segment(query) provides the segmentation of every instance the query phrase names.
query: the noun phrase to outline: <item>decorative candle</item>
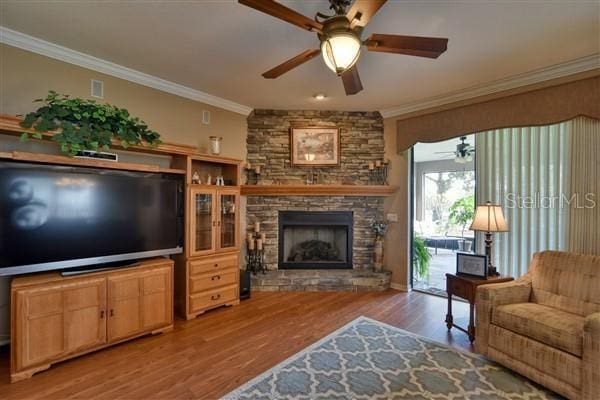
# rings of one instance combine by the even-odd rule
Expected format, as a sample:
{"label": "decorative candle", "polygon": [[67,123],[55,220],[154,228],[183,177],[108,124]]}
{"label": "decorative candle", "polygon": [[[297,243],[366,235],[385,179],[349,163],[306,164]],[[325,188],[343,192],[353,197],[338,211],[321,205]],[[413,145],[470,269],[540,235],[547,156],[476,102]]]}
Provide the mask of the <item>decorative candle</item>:
{"label": "decorative candle", "polygon": [[248,233],[247,236],[247,241],[249,242],[253,240],[253,235],[252,233]]}
{"label": "decorative candle", "polygon": [[374,170],[375,166],[373,162],[369,162],[369,164],[368,169],[370,170]]}
{"label": "decorative candle", "polygon": [[262,232],[260,236],[261,236],[261,240],[264,242],[266,241],[266,233]]}
{"label": "decorative candle", "polygon": [[260,222],[255,222],[254,227],[254,231],[258,233],[259,231],[260,233]]}
{"label": "decorative candle", "polygon": [[248,250],[254,250],[255,246],[254,240],[250,240],[248,243]]}
{"label": "decorative candle", "polygon": [[376,166],[377,167],[381,167],[382,164],[381,160],[376,160],[375,164]]}
{"label": "decorative candle", "polygon": [[258,239],[257,238],[256,243],[257,250],[262,250],[263,248],[263,243],[262,239]]}
{"label": "decorative candle", "polygon": [[255,167],[255,172],[256,174],[260,174],[261,170],[261,169],[260,165],[259,165]]}

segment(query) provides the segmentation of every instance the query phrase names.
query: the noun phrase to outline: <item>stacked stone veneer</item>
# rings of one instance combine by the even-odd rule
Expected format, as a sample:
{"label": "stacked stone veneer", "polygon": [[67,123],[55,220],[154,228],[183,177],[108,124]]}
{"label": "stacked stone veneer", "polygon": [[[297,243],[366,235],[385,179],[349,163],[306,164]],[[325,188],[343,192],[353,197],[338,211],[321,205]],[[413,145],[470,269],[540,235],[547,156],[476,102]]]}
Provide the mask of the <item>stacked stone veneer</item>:
{"label": "stacked stone veneer", "polygon": [[[381,115],[377,112],[299,111],[277,110],[256,110],[248,117],[247,160],[254,166],[261,165],[261,173],[259,184],[301,184],[305,182],[308,169],[304,167],[291,167],[290,162],[290,127],[295,126],[309,126],[336,127],[341,129],[340,140],[340,150],[341,162],[339,166],[318,168],[313,169],[320,172],[326,184],[346,184],[365,185],[369,184],[368,163],[384,159],[384,145],[383,122]],[[383,199],[378,197],[334,196],[248,196],[246,210],[247,226],[251,227],[257,221],[261,222],[261,231],[266,233],[265,253],[268,270],[276,270],[278,261],[278,211],[353,211],[354,222],[353,231],[353,263],[354,269],[364,270],[372,267],[372,260],[374,236],[370,226],[375,219],[383,217]]]}
{"label": "stacked stone veneer", "polygon": [[300,111],[274,110],[255,110],[248,118],[247,159],[253,166],[261,165],[260,182],[264,184],[281,183],[295,184],[304,183],[309,169],[305,167],[290,167],[290,130],[291,126],[308,127],[334,127],[340,129],[340,165],[333,167],[314,168],[314,172],[320,172],[326,184],[369,184],[368,164],[384,158],[384,148],[383,120],[379,112]]}

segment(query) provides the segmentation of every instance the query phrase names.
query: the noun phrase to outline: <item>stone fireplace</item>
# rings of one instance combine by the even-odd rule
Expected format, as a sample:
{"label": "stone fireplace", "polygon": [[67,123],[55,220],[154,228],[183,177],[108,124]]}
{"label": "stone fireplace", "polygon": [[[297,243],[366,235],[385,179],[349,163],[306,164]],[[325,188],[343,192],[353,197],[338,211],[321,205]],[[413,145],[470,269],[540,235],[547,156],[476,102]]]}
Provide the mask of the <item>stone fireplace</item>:
{"label": "stone fireplace", "polygon": [[278,222],[279,229],[278,258],[278,269],[352,269],[353,265],[352,259],[353,231],[353,213],[345,211],[279,211]]}
{"label": "stone fireplace", "polygon": [[[263,245],[267,272],[252,277],[252,290],[383,290],[389,286],[390,273],[373,271],[373,245],[375,237],[371,229],[372,222],[383,216],[383,197],[373,196],[337,195],[333,196],[313,196],[309,195],[251,195],[246,198],[246,223],[249,228],[260,221],[261,232],[267,236]],[[305,184],[307,173],[312,172],[322,176],[322,185],[345,185],[352,186],[369,185],[369,163],[384,159],[383,119],[378,112],[309,111],[295,110],[254,110],[248,118],[247,160],[253,167],[260,166],[261,172],[258,185],[300,185]],[[308,168],[290,165],[290,130],[291,126],[310,126],[335,127],[340,130],[340,164],[336,166]]]}

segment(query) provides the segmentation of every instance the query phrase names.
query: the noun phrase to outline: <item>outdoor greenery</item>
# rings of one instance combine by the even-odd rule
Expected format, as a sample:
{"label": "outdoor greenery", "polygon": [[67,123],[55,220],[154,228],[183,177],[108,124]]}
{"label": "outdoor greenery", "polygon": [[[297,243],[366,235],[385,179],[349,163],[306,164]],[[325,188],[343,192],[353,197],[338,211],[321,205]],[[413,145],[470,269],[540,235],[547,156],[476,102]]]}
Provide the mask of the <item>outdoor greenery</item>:
{"label": "outdoor greenery", "polygon": [[449,220],[453,223],[461,226],[462,230],[460,235],[464,237],[464,232],[467,225],[472,221],[474,217],[475,207],[475,201],[473,195],[469,195],[459,199],[452,204],[449,209],[450,213],[449,216]]}
{"label": "outdoor greenery", "polygon": [[145,144],[155,146],[161,143],[159,134],[149,129],[145,122],[136,117],[132,117],[127,110],[108,104],[99,104],[94,101],[77,98],[71,98],[67,95],[63,95],[51,90],[45,99],[33,100],[44,104],[40,108],[27,114],[21,123],[22,127],[28,129],[32,128],[35,132],[31,134],[26,132],[21,135],[21,141],[27,141],[30,137],[42,139],[42,132],[51,131],[58,131],[51,139],[58,143],[62,152],[70,156],[76,155],[79,151],[88,150],[108,149],[114,138],[124,148],[133,145]]}
{"label": "outdoor greenery", "polygon": [[413,238],[413,271],[417,276],[420,279],[426,278],[429,274],[429,268],[432,256],[426,246],[425,239],[415,235]]}

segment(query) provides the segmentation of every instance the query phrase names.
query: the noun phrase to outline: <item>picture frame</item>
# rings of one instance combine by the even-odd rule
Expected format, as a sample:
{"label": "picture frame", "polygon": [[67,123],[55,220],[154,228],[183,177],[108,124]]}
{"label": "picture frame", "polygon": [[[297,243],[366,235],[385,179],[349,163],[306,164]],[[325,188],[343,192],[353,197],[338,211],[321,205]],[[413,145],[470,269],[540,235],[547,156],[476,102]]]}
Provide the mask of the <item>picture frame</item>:
{"label": "picture frame", "polygon": [[487,278],[487,264],[488,264],[486,255],[482,255],[470,253],[465,253],[457,252],[457,267],[456,274],[458,275],[474,277],[485,279]]}
{"label": "picture frame", "polygon": [[292,166],[306,166],[310,167],[317,166],[336,166],[340,165],[340,129],[333,127],[292,127],[290,130],[290,158]]}

